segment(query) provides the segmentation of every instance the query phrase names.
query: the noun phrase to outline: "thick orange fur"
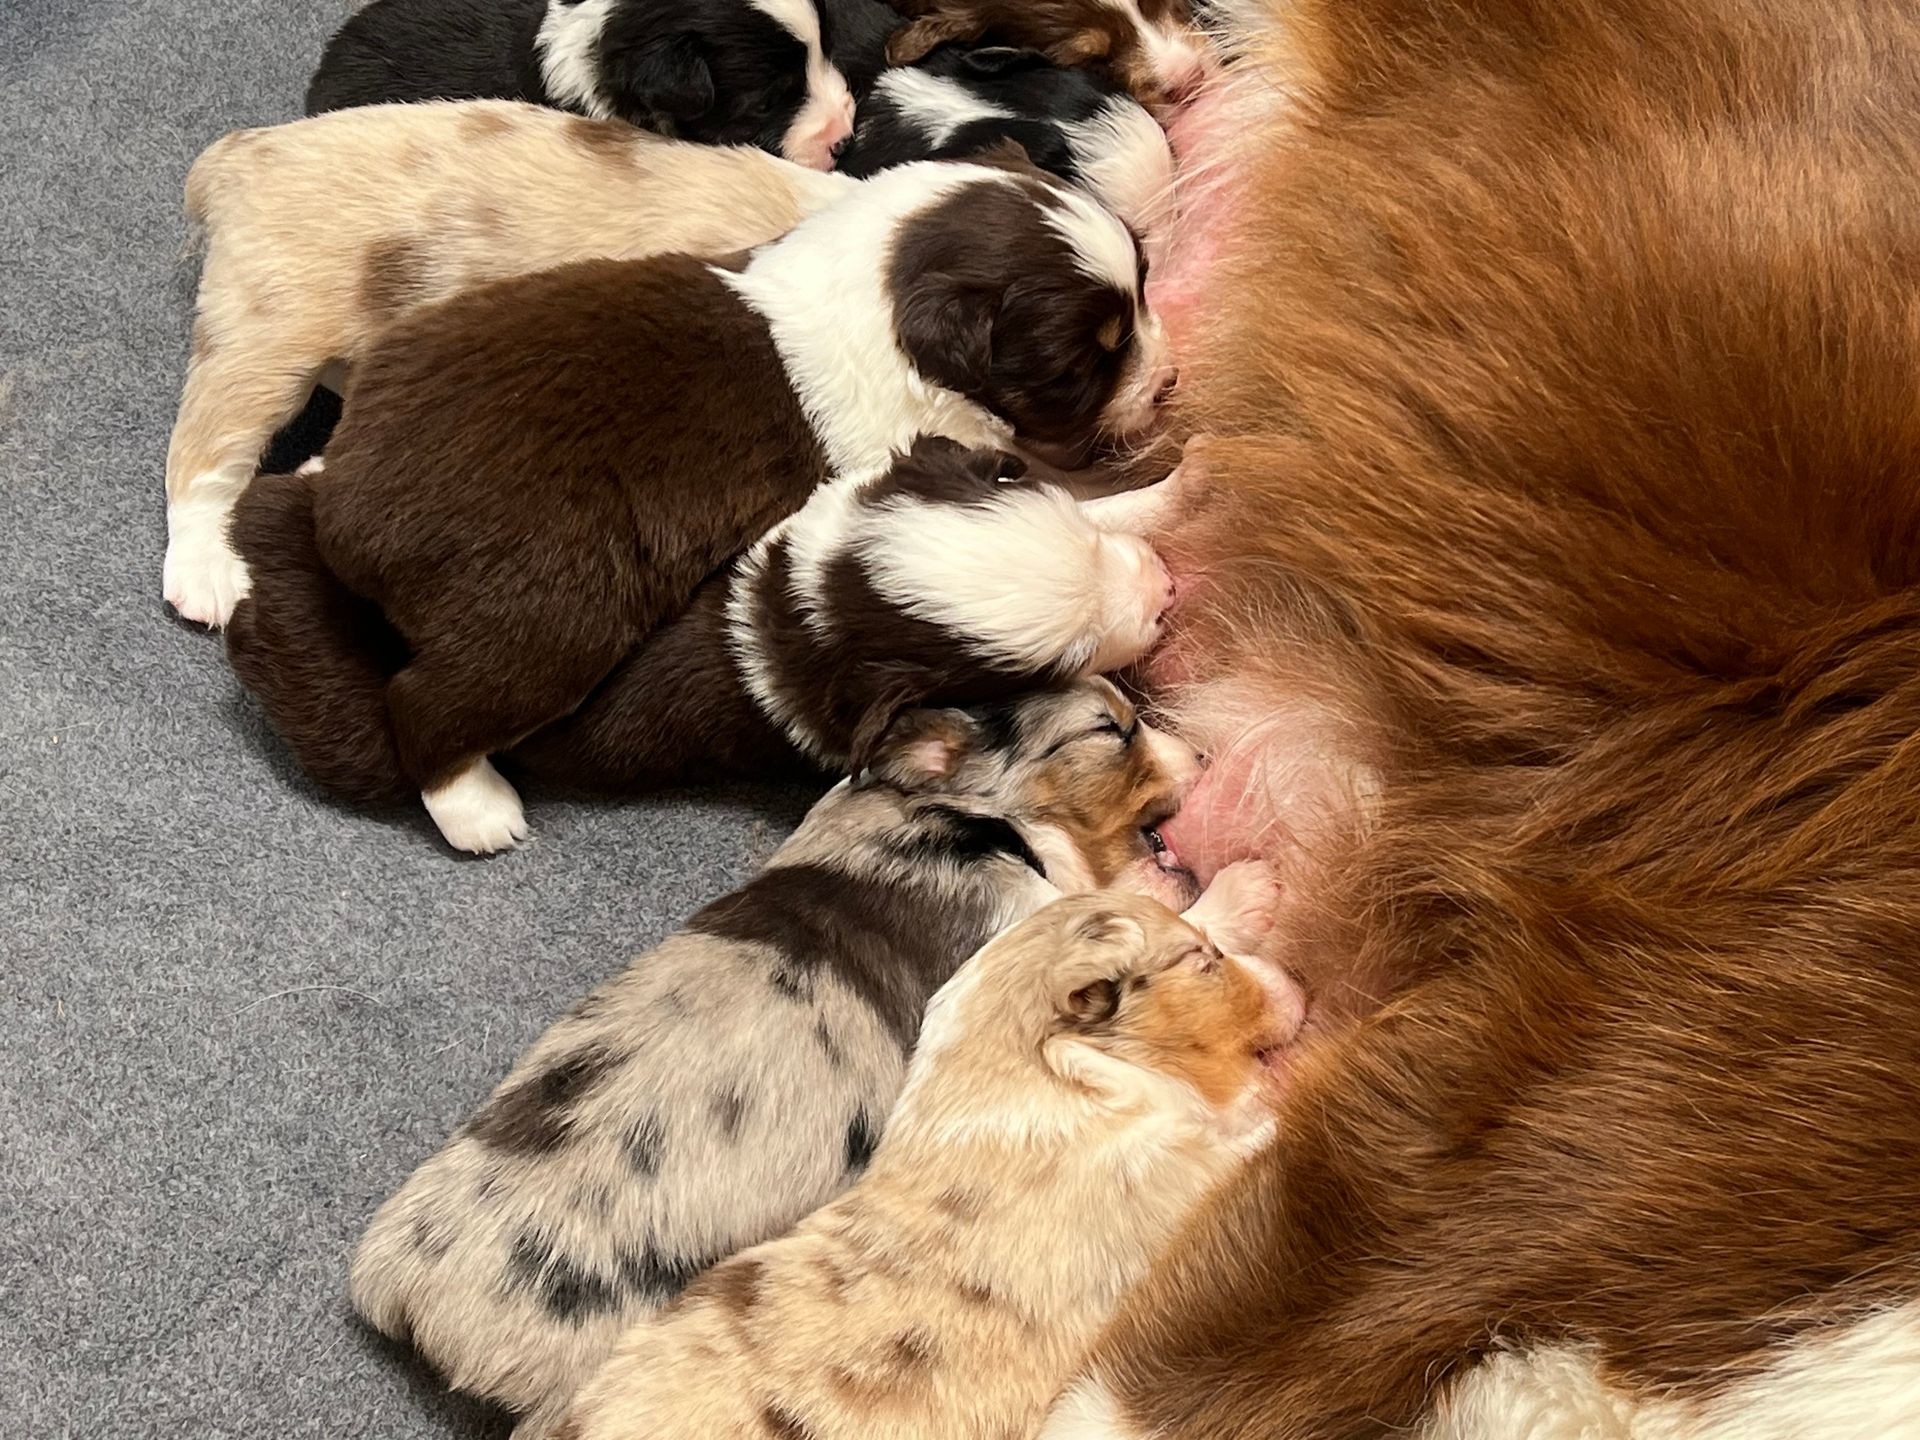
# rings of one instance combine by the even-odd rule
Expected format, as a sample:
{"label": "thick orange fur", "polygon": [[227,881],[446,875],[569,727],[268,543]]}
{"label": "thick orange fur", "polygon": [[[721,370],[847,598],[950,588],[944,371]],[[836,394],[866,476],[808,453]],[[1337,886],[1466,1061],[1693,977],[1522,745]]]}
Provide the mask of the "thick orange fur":
{"label": "thick orange fur", "polygon": [[1218,760],[1220,828],[1286,864],[1292,901],[1278,955],[1315,991],[1320,1031],[1300,1056],[1279,1146],[1216,1205],[1124,1314],[1092,1366],[1129,1432],[1169,1440],[1334,1440],[1417,1423],[1497,1347],[1580,1346],[1618,1394],[1710,1397],[1848,1317],[1920,1299],[1920,415],[1920,28],[1912,6],[1845,0],[1299,0],[1251,62],[1290,86],[1282,118],[1227,159],[1233,215],[1181,368],[1213,489],[1174,547],[1199,574],[1168,664],[1167,707]]}

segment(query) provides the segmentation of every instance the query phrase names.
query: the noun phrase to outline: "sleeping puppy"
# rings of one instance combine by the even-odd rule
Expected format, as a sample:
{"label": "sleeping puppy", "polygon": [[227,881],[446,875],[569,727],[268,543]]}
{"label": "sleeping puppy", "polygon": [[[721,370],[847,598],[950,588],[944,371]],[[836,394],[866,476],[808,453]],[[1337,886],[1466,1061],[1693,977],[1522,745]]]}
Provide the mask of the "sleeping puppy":
{"label": "sleeping puppy", "polygon": [[1274,1064],[1300,1025],[1304,1005],[1285,973],[1221,952],[1251,948],[1276,893],[1263,871],[1242,866],[1222,876],[1186,918],[1138,895],[1088,894],[1060,900],[988,944],[932,1000],[899,1102],[860,1183],[792,1230],[709,1271],[668,1308],[638,1320],[549,1434],[556,1440],[793,1440],[974,1440],[1030,1435],[1110,1313],[1209,1192],[1239,1170],[1273,1131]]}
{"label": "sleeping puppy", "polygon": [[912,66],[886,70],[862,98],[853,135],[835,162],[842,172],[861,177],[914,159],[967,158],[1004,141],[1015,141],[1035,164],[1088,190],[1134,229],[1151,259],[1160,260],[1172,230],[1174,166],[1165,131],[1147,110],[1093,71],[1058,66],[1038,51],[1001,47],[943,46]]}
{"label": "sleeping puppy", "polygon": [[817,170],[830,168],[834,151],[852,129],[853,101],[845,80],[824,54],[821,21],[811,0],[378,0],[348,19],[331,41],[307,90],[308,115],[349,107],[440,99],[511,99],[550,105],[598,118],[615,118],[662,135],[713,144],[755,145]]}
{"label": "sleeping puppy", "polygon": [[252,543],[264,565],[299,581],[236,611],[229,653],[272,712],[327,703],[302,666],[279,676],[249,669],[252,629],[286,627],[271,607],[297,587],[315,659],[350,674],[373,663],[347,598],[370,604],[406,645],[406,664],[379,688],[379,718],[350,750],[331,749],[315,777],[344,793],[390,799],[401,786],[418,791],[450,844],[479,853],[507,847],[526,834],[520,800],[487,759],[576,709],[654,628],[685,608],[701,582],[800,506],[829,475],[877,474],[920,433],[996,446],[1016,436],[1066,447],[1143,432],[1172,382],[1157,324],[1142,300],[1139,246],[1121,223],[1076,190],[1007,169],[931,163],[886,172],[733,270],[675,256],[647,262],[589,262],[497,284],[398,319],[354,373],[323,476],[304,477]]}
{"label": "sleeping puppy", "polygon": [[187,210],[205,245],[191,358],[166,466],[170,537],[163,580],[166,597],[187,619],[224,625],[246,582],[225,533],[234,498],[247,486],[273,434],[296,414],[324,373],[335,388],[381,326],[403,313],[478,284],[591,257],[638,258],[673,251],[721,257],[764,243],[856,187],[846,178],[807,171],[753,149],[698,146],[662,140],[614,122],[583,119],[527,105],[481,101],[368,108],[228,135],[203,152],[186,179]]}
{"label": "sleeping puppy", "polygon": [[844,1189],[866,1164],[897,1093],[926,1001],[987,938],[1066,891],[1119,884],[1183,905],[1194,894],[1188,876],[1162,867],[1150,830],[1174,811],[1197,766],[1183,745],[1146,727],[1108,681],[1091,679],[976,710],[915,710],[899,718],[859,779],[832,789],[752,882],[714,904],[559,1020],[518,1062],[487,1104],[380,1209],[356,1252],[351,1282],[355,1306],[384,1333],[409,1339],[454,1385],[549,1421],[629,1325],[721,1258],[775,1235]]}
{"label": "sleeping puppy", "polygon": [[1090,65],[1109,73],[1141,103],[1164,110],[1187,99],[1216,67],[1211,44],[1194,22],[1189,0],[894,0],[895,8],[911,19],[888,41],[887,56],[893,64],[915,64],[942,44],[984,42],[1035,49],[1062,66]]}
{"label": "sleeping puppy", "polygon": [[[504,765],[582,787],[631,790],[727,773],[763,776],[810,766],[848,774],[900,710],[916,704],[983,700],[1132,664],[1157,641],[1173,589],[1163,564],[1141,535],[1177,520],[1188,490],[1178,472],[1153,487],[1076,502],[1060,474],[1006,454],[926,436],[878,477],[829,482],[728,570],[705,581],[687,608],[645,637],[575,710],[511,747]],[[253,575],[254,593],[229,634],[235,667],[306,770],[351,798],[372,799],[362,757],[386,742],[386,686],[409,659],[406,645],[374,608],[340,587],[314,558],[309,477],[318,463],[306,475],[259,477],[238,510],[234,538]],[[404,775],[391,772],[392,799],[408,794]],[[342,632],[357,641],[350,653],[329,645]]]}

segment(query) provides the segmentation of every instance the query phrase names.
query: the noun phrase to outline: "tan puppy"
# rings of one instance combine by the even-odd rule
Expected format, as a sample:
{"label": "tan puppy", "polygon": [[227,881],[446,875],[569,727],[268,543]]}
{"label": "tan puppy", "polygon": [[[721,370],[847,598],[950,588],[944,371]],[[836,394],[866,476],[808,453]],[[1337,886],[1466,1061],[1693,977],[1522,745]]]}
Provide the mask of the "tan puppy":
{"label": "tan puppy", "polygon": [[673,1307],[634,1326],[555,1431],[556,1440],[993,1440],[1030,1435],[1114,1307],[1208,1190],[1236,1170],[1271,1135],[1272,1056],[1300,1026],[1300,995],[1279,971],[1223,956],[1198,926],[1233,948],[1251,948],[1270,918],[1276,892],[1264,868],[1234,866],[1183,919],[1151,900],[1113,892],[1065,898],[986,945],[933,1000],[901,1099],[863,1181],[784,1237],[747,1251],[699,1279]]}
{"label": "tan puppy", "polygon": [[378,329],[400,313],[481,283],[595,257],[634,259],[677,251],[717,258],[776,238],[859,182],[805,169],[755,149],[714,147],[665,140],[615,121],[593,120],[514,102],[476,101],[365,107],[225,136],[202,154],[186,178],[186,210],[206,242],[186,386],[167,461],[169,538],[164,577],[165,596],[186,618],[223,626],[248,584],[227,537],[228,516],[274,432],[300,410],[324,371],[356,360]]}

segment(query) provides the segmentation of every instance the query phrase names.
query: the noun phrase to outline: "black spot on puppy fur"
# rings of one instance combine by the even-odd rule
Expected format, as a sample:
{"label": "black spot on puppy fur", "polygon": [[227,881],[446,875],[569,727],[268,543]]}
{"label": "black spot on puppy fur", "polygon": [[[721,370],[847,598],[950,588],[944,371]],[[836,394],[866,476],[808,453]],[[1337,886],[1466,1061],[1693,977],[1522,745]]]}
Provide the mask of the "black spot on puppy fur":
{"label": "black spot on puppy fur", "polygon": [[864,1110],[856,1113],[848,1127],[845,1140],[845,1167],[848,1172],[856,1174],[865,1170],[869,1164],[877,1146],[878,1138],[872,1122]]}
{"label": "black spot on puppy fur", "polygon": [[624,1153],[633,1170],[644,1179],[651,1180],[657,1176],[662,1162],[666,1136],[662,1125],[657,1117],[648,1115],[636,1121],[622,1142]]}
{"label": "black spot on puppy fur", "polygon": [[730,1141],[737,1139],[748,1105],[747,1097],[736,1089],[729,1089],[716,1096],[711,1107],[713,1117],[724,1138]]}
{"label": "black spot on puppy fur", "polygon": [[558,1251],[549,1237],[532,1231],[523,1231],[516,1238],[508,1259],[508,1282],[516,1288],[534,1290],[550,1314],[562,1321],[577,1325],[593,1315],[610,1312],[618,1307],[620,1296],[614,1283],[586,1269]]}
{"label": "black spot on puppy fur", "polygon": [[564,1142],[571,1127],[570,1109],[608,1072],[626,1059],[597,1048],[579,1051],[495,1096],[470,1124],[469,1132],[474,1138],[497,1149],[522,1154],[547,1154]]}
{"label": "black spot on puppy fur", "polygon": [[1004,857],[1015,858],[1044,878],[1046,874],[1044,864],[1012,824],[1001,817],[969,813],[947,805],[927,806],[916,813],[925,823],[896,848],[896,853],[909,862],[920,863],[945,858],[964,865]]}
{"label": "black spot on puppy fur", "polygon": [[664,1256],[648,1248],[638,1256],[624,1255],[618,1261],[619,1280],[628,1293],[648,1303],[663,1304],[679,1296],[705,1267],[707,1262]]}

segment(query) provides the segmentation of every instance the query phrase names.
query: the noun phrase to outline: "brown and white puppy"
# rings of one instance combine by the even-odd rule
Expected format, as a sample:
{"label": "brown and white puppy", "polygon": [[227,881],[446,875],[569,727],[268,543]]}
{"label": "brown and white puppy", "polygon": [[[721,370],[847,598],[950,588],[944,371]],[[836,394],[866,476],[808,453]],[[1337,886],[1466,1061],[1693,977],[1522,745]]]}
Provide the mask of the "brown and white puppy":
{"label": "brown and white puppy", "polygon": [[1285,869],[1274,952],[1316,997],[1274,1147],[1221,1195],[1124,1311],[1050,1440],[1514,1440],[1863,1440],[1920,1434],[1920,409],[1920,306],[1898,277],[1920,273],[1920,14],[1875,0],[1799,6],[1760,0],[1303,0],[1276,5],[1218,95],[1232,110],[1188,157],[1219,178],[1226,221],[1188,293],[1183,401],[1214,435],[1209,502],[1167,547],[1195,564],[1155,697],[1214,761],[1173,833],[1196,869],[1263,852]]}
{"label": "brown and white puppy", "polygon": [[[235,611],[228,652],[285,736],[313,741],[298,757],[316,778],[345,794],[377,799],[417,790],[451,845],[480,853],[509,847],[527,833],[519,798],[487,760],[576,709],[654,628],[686,607],[700,583],[806,501],[830,474],[877,473],[922,433],[993,445],[1017,436],[1061,446],[1144,431],[1170,383],[1156,323],[1142,302],[1139,248],[1124,226],[1080,192],[1007,168],[929,163],[888,171],[732,270],[677,256],[642,262],[593,261],[489,286],[398,318],[356,369],[323,474],[287,477],[235,518],[250,563],[276,570],[276,583]],[[399,638],[405,665],[366,638],[369,614]],[[372,703],[341,711],[342,686]]]}
{"label": "brown and white puppy", "polygon": [[1189,0],[892,0],[894,7],[911,20],[888,40],[887,56],[894,65],[914,64],[945,43],[982,41],[1037,50],[1062,66],[1092,65],[1110,73],[1142,103],[1162,110],[1187,99],[1216,68],[1215,55],[1204,32],[1195,24]]}
{"label": "brown and white puppy", "polygon": [[866,1173],[853,1189],[775,1239],[714,1268],[667,1309],[632,1326],[550,1435],[556,1440],[736,1440],[815,1436],[846,1440],[939,1440],[1029,1435],[1112,1309],[1204,1197],[1272,1135],[1273,1059],[1300,1025],[1300,997],[1280,971],[1221,953],[1247,944],[1273,897],[1262,875],[1229,870],[1185,919],[1150,899],[1109,893],[1061,899],[988,944],[933,999],[900,1099]]}
{"label": "brown and white puppy", "polygon": [[716,258],[758,246],[855,188],[848,179],[807,171],[758,151],[665,141],[613,121],[591,120],[518,103],[478,101],[367,107],[225,136],[203,152],[187,176],[185,205],[205,249],[188,373],[167,460],[169,539],[163,583],[166,597],[185,618],[222,626],[249,583],[225,533],[234,499],[250,482],[270,439],[300,408],[322,376],[336,390],[380,327],[402,314],[475,285],[593,257],[632,259],[677,251]]}
{"label": "brown and white puppy", "polygon": [[628,1325],[667,1301],[707,1266],[776,1235],[850,1185],[865,1166],[900,1087],[928,999],[992,935],[1067,892],[1116,884],[1181,905],[1193,898],[1190,877],[1166,869],[1147,833],[1175,809],[1197,767],[1190,751],[1144,726],[1111,683],[1093,678],[984,708],[910,711],[880,740],[862,777],[830,790],[760,873],[585,999],[532,1045],[482,1109],[379,1210],[354,1257],[353,1301],[381,1331],[409,1340],[451,1384],[550,1423]]}

